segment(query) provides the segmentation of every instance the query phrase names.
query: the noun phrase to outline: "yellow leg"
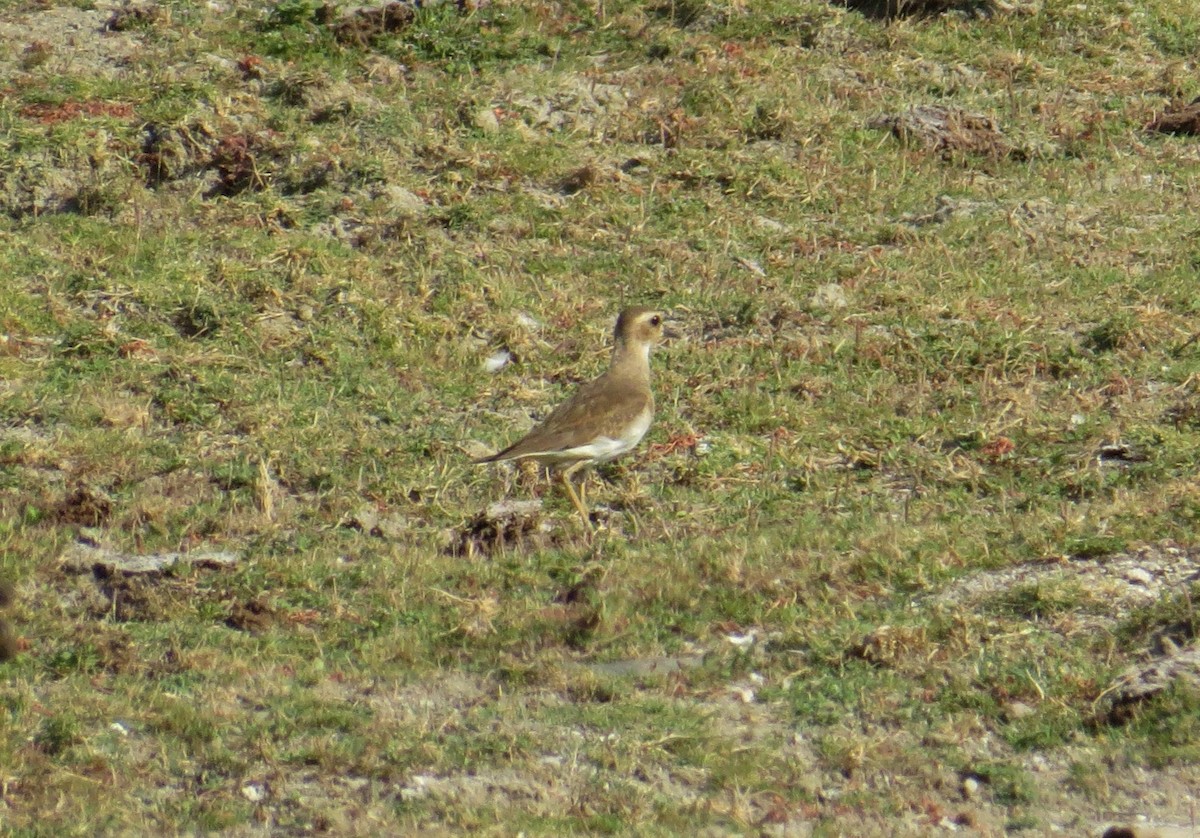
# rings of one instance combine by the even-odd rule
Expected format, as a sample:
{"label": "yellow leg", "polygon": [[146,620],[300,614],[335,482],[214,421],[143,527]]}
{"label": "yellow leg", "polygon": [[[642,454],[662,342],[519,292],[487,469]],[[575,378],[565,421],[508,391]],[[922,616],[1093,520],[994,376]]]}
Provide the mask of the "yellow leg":
{"label": "yellow leg", "polygon": [[584,522],[589,531],[594,531],[588,512],[582,501],[572,485],[571,480],[573,474],[585,464],[581,462],[573,465],[560,473],[560,477],[564,487],[572,503]]}

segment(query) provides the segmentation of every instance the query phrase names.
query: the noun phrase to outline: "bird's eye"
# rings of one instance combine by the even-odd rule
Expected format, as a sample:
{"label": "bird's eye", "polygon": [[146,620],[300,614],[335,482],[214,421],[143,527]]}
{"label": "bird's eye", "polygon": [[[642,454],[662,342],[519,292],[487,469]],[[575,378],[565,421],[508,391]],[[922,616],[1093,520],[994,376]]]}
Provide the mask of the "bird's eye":
{"label": "bird's eye", "polygon": [[650,318],[651,325],[656,327],[661,325],[662,320],[659,315],[655,315]]}

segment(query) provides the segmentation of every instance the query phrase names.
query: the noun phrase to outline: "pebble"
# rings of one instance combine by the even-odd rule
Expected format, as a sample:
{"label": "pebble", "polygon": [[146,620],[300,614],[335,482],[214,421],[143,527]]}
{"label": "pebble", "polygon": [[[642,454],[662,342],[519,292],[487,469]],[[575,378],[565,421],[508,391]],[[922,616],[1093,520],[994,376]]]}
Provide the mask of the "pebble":
{"label": "pebble", "polygon": [[1025,718],[1035,713],[1034,708],[1029,705],[1019,701],[1013,701],[1007,703],[1004,707],[1004,714],[1008,720],[1015,720]]}
{"label": "pebble", "polygon": [[849,303],[844,289],[836,283],[828,283],[817,288],[810,297],[810,303],[814,308],[830,310],[842,309],[847,307]]}
{"label": "pebble", "polygon": [[493,108],[487,107],[478,110],[474,116],[474,126],[486,134],[494,134],[499,132],[500,128],[499,120]]}
{"label": "pebble", "polygon": [[975,800],[978,796],[980,788],[980,783],[975,777],[966,777],[962,782],[962,793],[965,799],[970,800]]}
{"label": "pebble", "polygon": [[1131,568],[1124,573],[1124,578],[1129,582],[1149,587],[1153,581],[1153,577],[1151,573],[1143,568]]}

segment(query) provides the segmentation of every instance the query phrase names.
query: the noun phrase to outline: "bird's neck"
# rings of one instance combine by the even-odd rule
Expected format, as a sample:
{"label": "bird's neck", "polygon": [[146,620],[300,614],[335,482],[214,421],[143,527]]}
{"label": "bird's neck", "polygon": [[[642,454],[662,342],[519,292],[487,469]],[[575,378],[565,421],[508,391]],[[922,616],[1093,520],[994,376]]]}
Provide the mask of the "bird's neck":
{"label": "bird's neck", "polygon": [[648,381],[650,376],[649,356],[651,347],[648,343],[627,343],[620,340],[614,347],[610,369],[615,372],[628,377]]}

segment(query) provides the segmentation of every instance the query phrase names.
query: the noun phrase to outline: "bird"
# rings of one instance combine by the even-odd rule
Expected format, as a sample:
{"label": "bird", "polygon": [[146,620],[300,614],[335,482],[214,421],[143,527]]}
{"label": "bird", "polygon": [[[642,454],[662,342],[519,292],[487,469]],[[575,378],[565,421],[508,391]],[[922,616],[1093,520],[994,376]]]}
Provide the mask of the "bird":
{"label": "bird", "polygon": [[650,384],[650,352],[668,333],[663,312],[648,307],[629,307],[620,312],[613,333],[614,343],[609,367],[603,374],[581,386],[525,436],[493,455],[477,459],[476,463],[531,460],[553,467],[557,472],[572,503],[588,528],[592,526],[587,509],[570,481],[575,473],[593,464],[609,461],[630,451],[641,441],[651,425],[654,409],[654,399]]}

